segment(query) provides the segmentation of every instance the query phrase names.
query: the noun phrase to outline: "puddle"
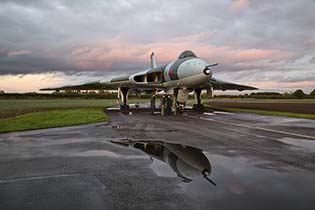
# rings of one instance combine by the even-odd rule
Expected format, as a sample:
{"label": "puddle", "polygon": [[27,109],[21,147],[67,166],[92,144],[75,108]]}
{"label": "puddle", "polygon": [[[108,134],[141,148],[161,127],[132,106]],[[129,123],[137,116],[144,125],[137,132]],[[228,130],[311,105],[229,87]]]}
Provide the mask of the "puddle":
{"label": "puddle", "polygon": [[155,159],[150,166],[154,172],[155,172],[157,176],[164,177],[177,177],[177,176],[176,172],[171,169],[167,164],[159,160],[157,160]]}
{"label": "puddle", "polygon": [[123,141],[112,141],[112,143],[119,145],[138,149],[144,152],[149,155],[152,161],[151,167],[155,173],[159,176],[173,177],[177,177],[184,182],[190,182],[196,178],[200,178],[211,183],[215,185],[215,183],[210,179],[210,175],[212,170],[210,162],[201,149],[185,145],[160,141],[136,141],[127,140]]}
{"label": "puddle", "polygon": [[277,140],[287,144],[297,147],[297,149],[306,150],[310,151],[315,152],[315,141],[312,140],[298,139],[286,137],[282,138]]}
{"label": "puddle", "polygon": [[[198,205],[198,209],[294,209],[313,209],[315,204],[314,194],[315,186],[315,177],[313,173],[293,168],[287,168],[281,167],[281,171],[273,167],[268,167],[272,162],[259,160],[241,156],[236,156],[233,150],[228,151],[231,156],[218,155],[203,151],[201,149],[185,145],[170,143],[162,141],[134,141],[127,140],[111,142],[120,145],[141,150],[151,157],[152,162],[150,168],[160,177],[172,177],[183,182],[179,182],[179,192],[184,194],[195,200]],[[204,175],[205,168],[208,172]]]}
{"label": "puddle", "polygon": [[213,168],[212,177],[215,181],[217,186],[206,185],[203,180],[199,179],[194,180],[190,183],[184,183],[180,184],[182,192],[188,194],[195,199],[201,201],[200,208],[227,209],[250,209],[313,209],[315,202],[313,193],[315,189],[315,175],[294,169],[288,169],[284,171],[277,171],[270,169],[265,169],[254,167],[258,162],[244,157],[229,157],[207,154],[207,156],[211,162]]}

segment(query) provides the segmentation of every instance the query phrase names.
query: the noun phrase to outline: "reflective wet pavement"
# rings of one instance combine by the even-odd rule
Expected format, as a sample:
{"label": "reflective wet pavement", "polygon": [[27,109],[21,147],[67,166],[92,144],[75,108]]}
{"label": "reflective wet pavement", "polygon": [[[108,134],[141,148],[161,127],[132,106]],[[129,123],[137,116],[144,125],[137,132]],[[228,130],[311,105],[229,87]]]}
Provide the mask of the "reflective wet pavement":
{"label": "reflective wet pavement", "polygon": [[[289,168],[282,168],[278,170],[272,170],[268,168],[269,162],[265,161],[251,159],[241,156],[233,156],[213,155],[209,152],[205,152],[197,148],[184,145],[165,142],[138,141],[113,141],[117,144],[126,144],[132,148],[136,148],[141,150],[151,157],[152,162],[150,168],[160,177],[178,177],[182,182],[177,185],[181,187],[181,191],[193,198],[200,201],[197,208],[208,209],[275,209],[311,209],[315,202],[313,192],[315,188],[315,176],[312,174],[308,174],[301,170]],[[208,177],[213,177],[218,186],[213,181]],[[207,170],[207,177],[203,174]],[[211,183],[207,185],[207,180]]]}
{"label": "reflective wet pavement", "polygon": [[220,113],[196,115],[190,113],[186,116],[168,117],[152,116],[146,113],[134,113],[130,115],[123,115],[115,111],[108,112],[113,122],[88,125],[6,134],[0,135],[0,209],[313,209],[315,205],[314,193],[315,187],[315,146],[314,135],[315,121],[298,119],[241,114]]}

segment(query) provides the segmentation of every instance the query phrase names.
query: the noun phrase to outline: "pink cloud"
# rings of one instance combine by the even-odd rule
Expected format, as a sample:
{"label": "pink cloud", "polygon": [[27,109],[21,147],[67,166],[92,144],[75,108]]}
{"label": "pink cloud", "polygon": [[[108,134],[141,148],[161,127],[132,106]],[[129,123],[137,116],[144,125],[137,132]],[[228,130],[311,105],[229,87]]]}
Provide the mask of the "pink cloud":
{"label": "pink cloud", "polygon": [[230,7],[231,10],[234,11],[240,11],[248,8],[250,4],[250,1],[248,0],[234,0]]}
{"label": "pink cloud", "polygon": [[79,67],[85,69],[96,68],[105,70],[111,67],[114,63],[127,62],[134,63],[136,62],[149,63],[149,56],[151,52],[155,52],[156,58],[158,62],[165,63],[176,59],[180,52],[189,49],[195,52],[198,56],[207,60],[210,62],[216,62],[234,65],[234,64],[263,65],[268,65],[268,62],[277,62],[291,57],[293,53],[274,49],[269,50],[259,49],[242,49],[223,46],[217,46],[210,44],[201,43],[200,40],[211,37],[210,34],[201,33],[199,34],[174,39],[164,42],[160,42],[144,44],[138,44],[130,43],[127,36],[119,36],[113,39],[100,42],[88,47],[78,48],[73,51],[72,54],[73,63]]}
{"label": "pink cloud", "polygon": [[314,88],[315,86],[315,81],[309,81],[293,82],[285,83],[273,81],[268,81],[270,82],[255,82],[255,86],[256,85],[261,89],[273,88],[284,89],[290,89],[307,88]]}
{"label": "pink cloud", "polygon": [[33,53],[29,50],[21,50],[19,51],[13,51],[8,53],[8,57],[12,57],[21,56],[32,54]]}
{"label": "pink cloud", "polygon": [[82,48],[78,48],[74,50],[73,50],[71,54],[74,55],[78,55],[86,53],[91,49],[88,47],[80,47]]}
{"label": "pink cloud", "polygon": [[274,5],[271,3],[264,3],[262,4],[258,6],[257,5],[257,10],[261,12],[266,12],[270,11],[274,9]]}

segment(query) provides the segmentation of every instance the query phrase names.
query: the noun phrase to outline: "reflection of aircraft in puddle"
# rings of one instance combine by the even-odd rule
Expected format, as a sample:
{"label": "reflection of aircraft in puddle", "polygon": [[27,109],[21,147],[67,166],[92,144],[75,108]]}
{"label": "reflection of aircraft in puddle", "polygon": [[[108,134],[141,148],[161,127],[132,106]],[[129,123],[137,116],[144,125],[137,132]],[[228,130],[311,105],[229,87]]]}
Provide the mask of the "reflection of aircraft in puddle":
{"label": "reflection of aircraft in puddle", "polygon": [[209,177],[211,170],[211,165],[207,157],[203,153],[200,149],[193,147],[179,144],[163,142],[164,141],[136,141],[126,140],[124,141],[110,141],[113,143],[124,146],[136,148],[141,150],[146,153],[152,158],[157,159],[164,162],[168,164],[177,175],[177,176],[182,178],[184,182],[189,182],[198,177],[202,176],[214,185],[216,185]]}

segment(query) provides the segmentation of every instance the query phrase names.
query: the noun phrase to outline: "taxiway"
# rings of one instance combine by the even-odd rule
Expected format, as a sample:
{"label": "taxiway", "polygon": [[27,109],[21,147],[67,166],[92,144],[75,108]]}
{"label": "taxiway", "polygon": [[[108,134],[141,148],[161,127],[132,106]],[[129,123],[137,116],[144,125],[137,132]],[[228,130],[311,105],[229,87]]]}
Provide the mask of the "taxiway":
{"label": "taxiway", "polygon": [[[111,119],[111,123],[105,123],[4,134],[0,134],[0,209],[10,210],[15,209],[68,209],[182,209],[312,209],[315,204],[314,196],[315,184],[315,121],[291,118],[256,115],[252,114],[219,112],[199,114],[190,113],[180,116],[168,116],[152,115],[146,112],[136,111],[127,116],[112,109],[108,114]],[[142,150],[129,147],[122,147],[110,141],[136,141],[176,143],[186,147],[199,148],[208,159],[212,168],[210,177],[218,186],[214,186],[201,177],[197,177],[188,182],[183,180],[174,169],[180,166],[170,166],[164,162],[151,157]],[[184,174],[189,172],[182,169]]]}

